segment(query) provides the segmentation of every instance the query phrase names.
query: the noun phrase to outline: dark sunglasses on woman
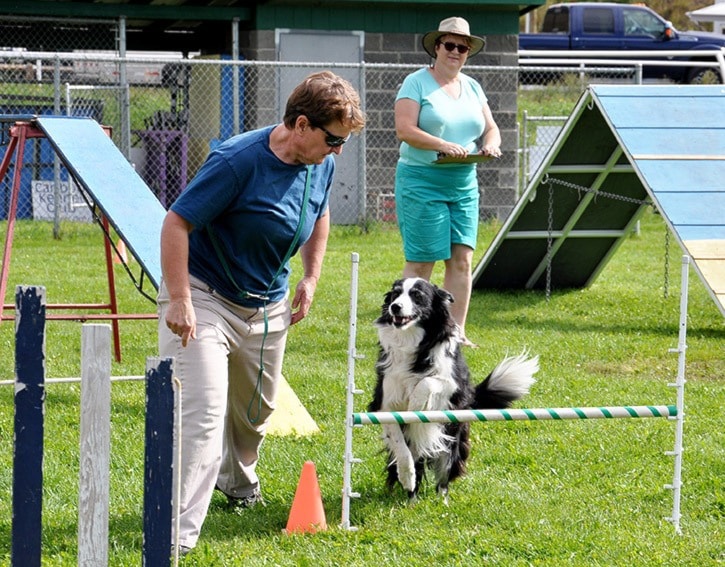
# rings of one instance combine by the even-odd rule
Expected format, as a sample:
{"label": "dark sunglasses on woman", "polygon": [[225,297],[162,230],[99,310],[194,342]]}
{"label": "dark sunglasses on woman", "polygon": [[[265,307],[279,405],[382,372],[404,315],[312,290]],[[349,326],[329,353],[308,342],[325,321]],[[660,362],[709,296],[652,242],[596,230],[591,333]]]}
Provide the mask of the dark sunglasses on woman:
{"label": "dark sunglasses on woman", "polygon": [[459,54],[463,54],[467,53],[470,49],[470,47],[466,45],[461,44],[457,44],[453,42],[443,42],[442,44],[447,51],[450,52],[454,51],[456,48]]}
{"label": "dark sunglasses on woman", "polygon": [[324,132],[326,136],[325,141],[328,146],[333,148],[341,146],[349,140],[350,136],[344,137],[337,136],[331,133],[323,127],[316,125],[312,125],[313,127],[318,128]]}

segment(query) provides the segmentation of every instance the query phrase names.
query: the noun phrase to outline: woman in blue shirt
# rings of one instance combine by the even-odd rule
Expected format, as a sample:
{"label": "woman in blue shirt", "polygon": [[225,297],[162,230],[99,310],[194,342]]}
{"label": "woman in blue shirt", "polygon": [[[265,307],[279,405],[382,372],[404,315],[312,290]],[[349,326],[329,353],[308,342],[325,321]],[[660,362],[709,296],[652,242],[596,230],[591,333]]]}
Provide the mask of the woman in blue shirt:
{"label": "woman in blue shirt", "polygon": [[[175,449],[181,443],[179,527],[175,532],[172,551],[183,554],[195,547],[214,489],[222,490],[233,509],[247,508],[263,501],[256,466],[280,379],[288,328],[307,316],[320,275],[329,231],[329,194],[335,167],[333,154],[340,154],[351,133],[360,131],[365,125],[359,96],[349,83],[329,71],[309,75],[290,95],[282,123],[234,136],[214,150],[168,212],[161,231],[162,282],[159,292],[159,355],[175,358],[175,373],[182,383],[182,431],[176,434]],[[299,251],[304,272],[289,301],[290,257]]]}
{"label": "woman in blue shirt", "polygon": [[[397,94],[395,106],[395,129],[401,143],[395,183],[396,212],[404,246],[405,262],[403,277],[419,277],[430,279],[436,261],[443,260],[445,264],[443,287],[455,297],[451,312],[459,326],[462,345],[475,346],[466,336],[465,326],[472,285],[471,270],[479,219],[479,192],[475,164],[433,164],[439,154],[460,158],[476,153],[500,158],[501,135],[480,84],[460,71],[468,57],[477,54],[485,46],[482,38],[471,35],[468,22],[459,16],[440,21],[439,29],[423,35],[423,47],[434,59],[434,63],[407,76]],[[481,150],[476,150],[476,140],[482,137]]]}

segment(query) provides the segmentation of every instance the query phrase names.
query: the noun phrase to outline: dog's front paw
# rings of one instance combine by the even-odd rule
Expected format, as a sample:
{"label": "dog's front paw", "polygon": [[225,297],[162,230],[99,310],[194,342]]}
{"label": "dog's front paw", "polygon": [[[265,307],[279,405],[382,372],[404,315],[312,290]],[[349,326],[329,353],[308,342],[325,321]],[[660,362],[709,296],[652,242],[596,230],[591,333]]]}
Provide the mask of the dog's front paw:
{"label": "dog's front paw", "polygon": [[415,470],[412,458],[410,459],[406,459],[397,463],[398,478],[404,489],[410,493],[414,492],[415,488]]}

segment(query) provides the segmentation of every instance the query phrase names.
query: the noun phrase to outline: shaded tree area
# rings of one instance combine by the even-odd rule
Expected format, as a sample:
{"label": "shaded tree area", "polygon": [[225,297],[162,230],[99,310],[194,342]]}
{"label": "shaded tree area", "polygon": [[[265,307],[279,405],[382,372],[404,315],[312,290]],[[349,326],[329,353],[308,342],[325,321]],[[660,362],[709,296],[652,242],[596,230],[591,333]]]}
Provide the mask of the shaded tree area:
{"label": "shaded tree area", "polygon": [[[647,6],[667,20],[671,21],[675,28],[679,30],[697,29],[705,31],[712,31],[712,24],[698,24],[689,19],[687,12],[693,11],[713,4],[715,0],[649,0],[645,2],[620,2],[626,4],[643,4]],[[532,32],[539,30],[545,13],[548,6],[554,4],[562,2],[564,0],[547,0],[546,4],[531,12],[529,25]],[[524,31],[526,16],[521,18],[520,31]]]}

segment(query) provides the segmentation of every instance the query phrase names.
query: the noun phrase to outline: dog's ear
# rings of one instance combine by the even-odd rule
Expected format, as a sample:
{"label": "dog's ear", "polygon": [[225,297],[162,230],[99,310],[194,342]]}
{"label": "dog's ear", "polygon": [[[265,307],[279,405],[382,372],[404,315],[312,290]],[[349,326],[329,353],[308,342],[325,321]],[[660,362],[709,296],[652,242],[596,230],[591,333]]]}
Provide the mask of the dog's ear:
{"label": "dog's ear", "polygon": [[391,289],[384,294],[383,298],[383,302],[381,306],[382,317],[385,317],[389,315],[388,312],[389,308],[394,296],[395,292],[395,284]]}
{"label": "dog's ear", "polygon": [[446,290],[441,288],[436,288],[436,293],[439,298],[443,301],[449,303],[454,303],[454,298],[452,294]]}
{"label": "dog's ear", "polygon": [[390,290],[384,295],[383,306],[384,307],[389,305],[391,301],[393,294],[393,290]]}
{"label": "dog's ear", "polygon": [[391,317],[389,309],[391,303],[393,299],[395,289],[394,287],[385,293],[381,307],[381,312],[379,317],[375,320],[375,324],[386,324],[390,323]]}

